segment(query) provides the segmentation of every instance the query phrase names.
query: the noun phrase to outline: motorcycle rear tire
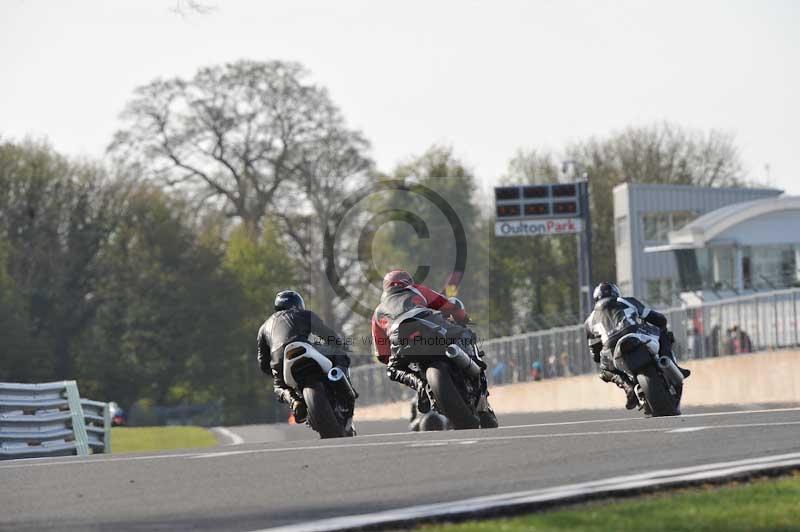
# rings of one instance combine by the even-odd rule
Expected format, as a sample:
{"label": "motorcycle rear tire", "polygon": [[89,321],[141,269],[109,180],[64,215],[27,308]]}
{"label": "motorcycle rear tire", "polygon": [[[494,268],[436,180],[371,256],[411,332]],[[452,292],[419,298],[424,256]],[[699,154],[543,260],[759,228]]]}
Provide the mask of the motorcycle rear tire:
{"label": "motorcycle rear tire", "polygon": [[324,385],[319,381],[308,386],[303,389],[303,394],[307,407],[310,426],[324,439],[344,437],[344,429],[338,421],[331,405]]}
{"label": "motorcycle rear tire", "polygon": [[642,372],[637,375],[637,379],[641,387],[653,417],[674,416],[679,414],[677,404],[677,400],[671,395],[663,378],[654,366],[647,366]]}
{"label": "motorcycle rear tire", "polygon": [[465,403],[454,383],[447,367],[441,367],[439,362],[428,367],[426,371],[426,378],[432,394],[436,403],[450,421],[456,430],[479,428],[479,420]]}

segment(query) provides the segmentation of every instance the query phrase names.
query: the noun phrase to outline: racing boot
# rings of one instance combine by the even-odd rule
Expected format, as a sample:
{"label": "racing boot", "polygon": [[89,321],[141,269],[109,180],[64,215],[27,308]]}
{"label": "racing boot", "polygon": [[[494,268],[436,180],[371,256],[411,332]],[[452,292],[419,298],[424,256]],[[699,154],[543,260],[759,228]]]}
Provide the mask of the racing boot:
{"label": "racing boot", "polygon": [[346,424],[345,422],[344,433],[345,437],[355,437],[357,434],[355,426],[353,420],[352,416],[348,418]]}
{"label": "racing boot", "polygon": [[291,403],[291,407],[296,423],[301,424],[306,422],[308,418],[308,411],[307,407],[305,403],[302,399],[296,399]]}
{"label": "racing boot", "polygon": [[393,374],[389,374],[391,379],[400,382],[417,391],[417,411],[418,415],[425,414],[431,410],[431,402],[427,390],[427,383],[413,372],[409,371],[394,369]]}
{"label": "racing boot", "polygon": [[600,378],[604,381],[613,383],[625,391],[627,398],[625,409],[632,410],[639,406],[639,401],[635,390],[635,386],[626,378],[622,375],[605,370],[602,370]]}
{"label": "racing boot", "polygon": [[431,403],[430,398],[428,394],[427,388],[427,384],[422,380],[417,392],[418,395],[417,400],[417,410],[419,414],[425,414],[431,411]]}
{"label": "racing boot", "polygon": [[484,394],[479,401],[477,411],[480,423],[480,428],[497,428],[499,425],[496,415],[490,405],[487,398]]}

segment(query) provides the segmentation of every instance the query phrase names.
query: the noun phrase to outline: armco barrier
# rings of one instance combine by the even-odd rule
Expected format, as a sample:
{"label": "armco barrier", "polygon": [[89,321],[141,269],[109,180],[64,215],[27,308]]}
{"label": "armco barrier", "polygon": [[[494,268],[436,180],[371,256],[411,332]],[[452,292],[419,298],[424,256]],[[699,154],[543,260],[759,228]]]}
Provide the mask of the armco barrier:
{"label": "armco barrier", "polygon": [[99,402],[86,399],[82,399],[81,404],[88,444],[89,448],[95,453],[111,453],[111,441],[110,434],[111,424],[110,413],[108,403]]}
{"label": "armco barrier", "polygon": [[0,383],[0,459],[25,458],[49,456],[76,455],[85,456],[92,453],[110,453],[110,416],[107,404],[80,398],[76,381],[62,381],[49,383],[35,384]]}
{"label": "armco barrier", "polygon": [[[736,297],[689,307],[664,310],[676,338],[676,355],[682,361],[795,347],[800,346],[800,328],[797,322],[800,311],[800,289],[794,288]],[[483,341],[481,345],[486,354],[487,376],[491,386],[497,386],[596,373],[596,367],[589,354],[583,325],[575,325]],[[413,395],[408,388],[388,380],[383,364],[351,368],[353,384],[359,394],[358,407],[409,400]]]}

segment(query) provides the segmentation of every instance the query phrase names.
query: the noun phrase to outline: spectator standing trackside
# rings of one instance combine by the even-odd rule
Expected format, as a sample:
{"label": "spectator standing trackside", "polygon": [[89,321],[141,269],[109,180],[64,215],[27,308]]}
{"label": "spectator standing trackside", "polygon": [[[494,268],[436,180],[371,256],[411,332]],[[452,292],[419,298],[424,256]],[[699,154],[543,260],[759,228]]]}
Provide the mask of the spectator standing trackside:
{"label": "spectator standing trackside", "polygon": [[491,374],[492,376],[492,383],[496,385],[499,384],[503,384],[505,380],[505,374],[507,369],[507,365],[505,361],[501,360],[492,368]]}
{"label": "spectator standing trackside", "polygon": [[530,376],[532,381],[541,381],[543,377],[543,373],[542,366],[541,362],[537,361],[534,361],[531,366]]}
{"label": "spectator standing trackside", "polygon": [[570,362],[569,358],[569,354],[566,352],[562,352],[560,356],[560,360],[561,370],[560,375],[567,377],[572,376],[572,372],[570,368],[569,362]]}

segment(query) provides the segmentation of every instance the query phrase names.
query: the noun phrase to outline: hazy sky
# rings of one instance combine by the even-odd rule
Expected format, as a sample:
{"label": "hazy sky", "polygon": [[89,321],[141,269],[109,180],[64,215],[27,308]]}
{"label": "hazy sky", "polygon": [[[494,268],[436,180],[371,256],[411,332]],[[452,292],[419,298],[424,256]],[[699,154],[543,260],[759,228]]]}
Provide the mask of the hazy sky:
{"label": "hazy sky", "polygon": [[764,181],[768,163],[772,184],[800,195],[800,1],[564,1],[510,2],[246,1],[202,0],[218,8],[209,14],[181,16],[170,11],[176,0],[131,1],[1,0],[0,13],[0,136],[48,136],[58,150],[75,155],[100,156],[118,125],[117,116],[135,87],[156,77],[189,76],[200,66],[246,58],[296,60],[310,68],[316,81],[328,87],[351,125],[362,130],[373,144],[373,155],[382,170],[436,142],[450,144],[488,186],[504,169],[517,147],[560,148],[570,140],[605,134],[628,125],[667,120],[695,128],[727,130],[735,134],[750,175]]}

